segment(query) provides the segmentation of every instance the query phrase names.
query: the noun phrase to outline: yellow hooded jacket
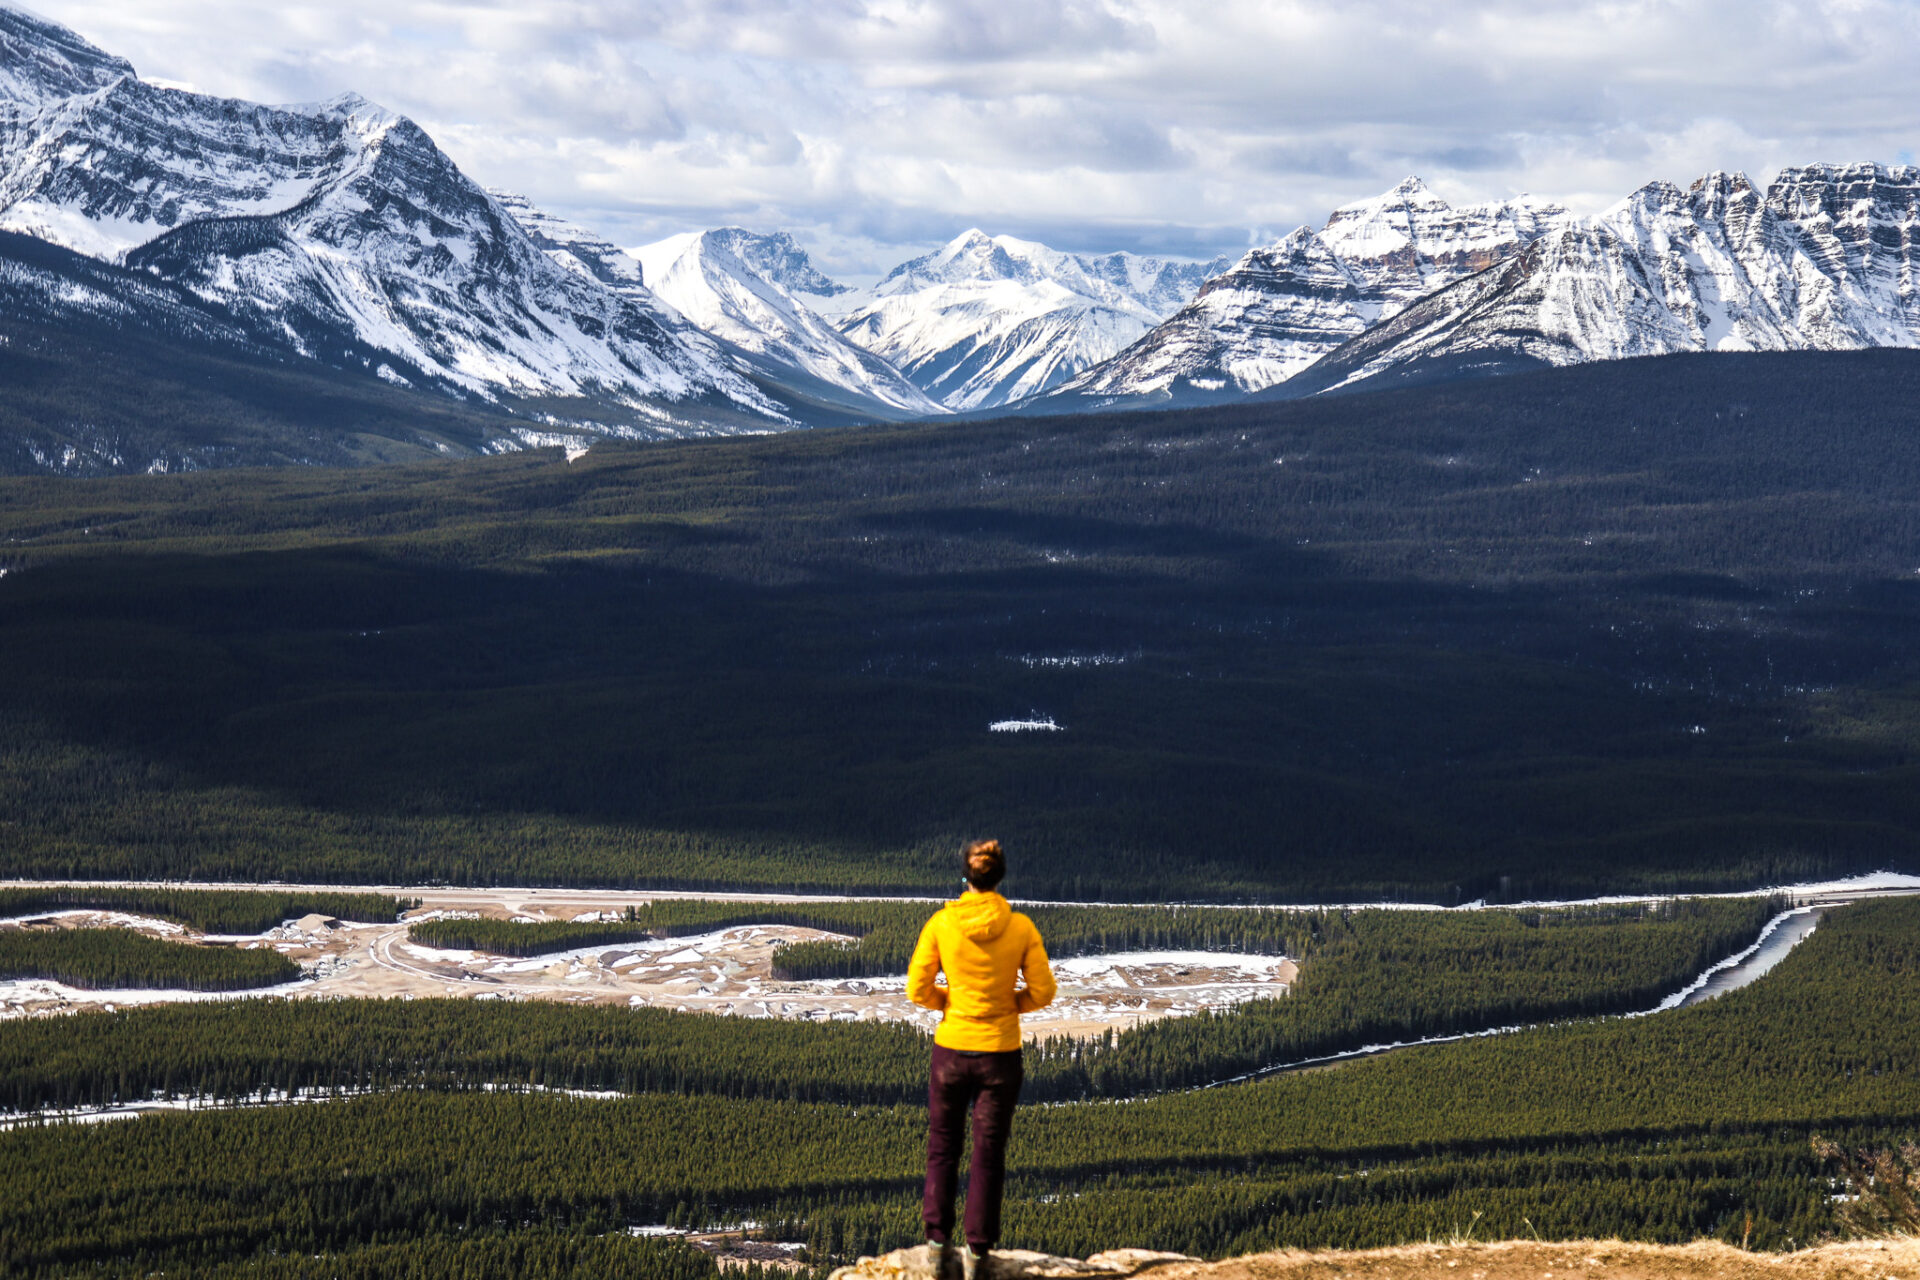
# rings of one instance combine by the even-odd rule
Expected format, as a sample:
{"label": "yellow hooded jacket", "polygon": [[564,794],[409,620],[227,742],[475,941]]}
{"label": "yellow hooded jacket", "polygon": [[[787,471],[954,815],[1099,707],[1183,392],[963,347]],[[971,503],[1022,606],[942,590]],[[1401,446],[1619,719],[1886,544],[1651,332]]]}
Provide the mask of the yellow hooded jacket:
{"label": "yellow hooded jacket", "polygon": [[[955,1050],[1002,1052],[1021,1048],[1019,1016],[1050,1004],[1057,988],[1039,932],[1027,916],[1013,911],[1005,898],[995,892],[969,892],[944,907],[923,928],[909,967],[907,994],[916,1005],[945,1012],[935,1036],[936,1044]],[[934,981],[941,969],[947,974],[948,987],[938,987]],[[1023,975],[1026,985],[1018,987],[1015,979]]]}

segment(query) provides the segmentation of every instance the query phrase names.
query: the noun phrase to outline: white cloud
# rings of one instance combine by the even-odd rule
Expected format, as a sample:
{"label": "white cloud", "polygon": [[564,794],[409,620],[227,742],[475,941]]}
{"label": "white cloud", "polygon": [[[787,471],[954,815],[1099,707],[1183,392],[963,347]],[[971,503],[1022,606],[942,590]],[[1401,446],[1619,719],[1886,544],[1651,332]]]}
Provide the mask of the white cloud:
{"label": "white cloud", "polygon": [[515,188],[628,244],[719,221],[794,230],[840,272],[870,273],[972,224],[1081,248],[1146,246],[1201,255],[1281,232],[1417,171],[1451,199],[1480,199],[1526,191],[1596,210],[1655,177],[1683,182],[1710,168],[1745,169],[1762,178],[1789,162],[1911,158],[1920,119],[1909,72],[1920,52],[1920,11],[1908,0],[1621,0],[1617,2],[1306,0],[613,0],[345,0],[260,6],[221,0],[36,0],[36,8],[157,77],[233,96],[276,101],[320,99],[350,88],[416,118],[481,182]]}

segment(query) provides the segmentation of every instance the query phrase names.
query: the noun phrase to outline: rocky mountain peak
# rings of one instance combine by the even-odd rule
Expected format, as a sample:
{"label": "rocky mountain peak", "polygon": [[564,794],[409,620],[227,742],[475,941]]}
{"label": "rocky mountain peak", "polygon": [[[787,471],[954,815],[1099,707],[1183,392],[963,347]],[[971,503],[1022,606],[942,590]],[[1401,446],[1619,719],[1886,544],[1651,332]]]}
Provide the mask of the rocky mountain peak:
{"label": "rocky mountain peak", "polygon": [[895,269],[881,285],[898,277],[932,282],[953,283],[971,280],[987,281],[1020,279],[1024,274],[1022,266],[996,238],[990,237],[977,228],[970,228],[932,253],[911,261]]}
{"label": "rocky mountain peak", "polygon": [[1767,188],[1766,201],[1780,217],[1797,222],[1825,221],[1834,224],[1863,224],[1875,221],[1899,223],[1911,221],[1920,210],[1920,167],[1863,163],[1850,165],[1814,165],[1784,168]]}
{"label": "rocky mountain peak", "polygon": [[1450,206],[1431,193],[1419,179],[1410,177],[1384,195],[1338,207],[1328,218],[1320,234],[1339,256],[1356,261],[1369,261],[1417,270],[1418,244],[1424,228],[1437,215],[1450,212]]}
{"label": "rocky mountain peak", "polygon": [[888,272],[875,287],[875,293],[887,290],[898,281],[908,287],[918,287],[920,282],[942,278],[949,265],[957,259],[963,259],[970,249],[977,253],[982,242],[991,245],[983,231],[970,228],[934,251],[901,263]]}
{"label": "rocky mountain peak", "polygon": [[107,54],[68,29],[5,1],[0,0],[0,113],[33,111],[44,104],[106,88],[121,79],[136,78],[135,68],[127,60]]}
{"label": "rocky mountain peak", "polygon": [[1384,193],[1337,207],[1328,217],[1326,226],[1335,226],[1344,222],[1369,221],[1417,210],[1444,210],[1451,207],[1417,176],[1409,176]]}
{"label": "rocky mountain peak", "polygon": [[726,227],[704,233],[714,245],[733,255],[754,272],[796,294],[819,299],[828,299],[851,292],[850,287],[835,281],[818,271],[807,254],[787,232],[757,233],[736,227]]}
{"label": "rocky mountain peak", "polygon": [[1205,282],[1194,296],[1193,304],[1217,294],[1241,291],[1274,292],[1290,280],[1324,276],[1329,280],[1338,279],[1341,287],[1356,288],[1364,286],[1321,236],[1310,227],[1302,226],[1273,244],[1251,249],[1230,267]]}
{"label": "rocky mountain peak", "polygon": [[1763,193],[1746,174],[1714,171],[1694,181],[1687,190],[1690,213],[1698,221],[1722,226],[1730,242],[1740,243],[1774,234],[1774,215],[1767,205]]}
{"label": "rocky mountain peak", "polygon": [[1122,252],[1115,252],[1091,258],[1080,258],[1080,263],[1093,278],[1140,301],[1156,316],[1170,315],[1191,300],[1205,282],[1231,267],[1235,259],[1224,255],[1205,262],[1179,260]]}
{"label": "rocky mountain peak", "polygon": [[739,367],[792,387],[838,414],[868,419],[931,416],[942,410],[889,363],[852,341],[814,307],[851,291],[819,272],[796,242],[786,233],[762,234],[730,227],[676,235],[632,250],[656,295],[700,328],[730,344]]}
{"label": "rocky mountain peak", "polygon": [[1599,216],[1601,222],[1614,223],[1656,216],[1663,212],[1675,212],[1687,208],[1688,192],[1666,179],[1654,179],[1636,189]]}
{"label": "rocky mountain peak", "polygon": [[1752,193],[1757,190],[1746,173],[1714,170],[1694,180],[1688,188],[1688,194],[1696,199],[1704,197],[1721,201],[1739,197],[1744,193]]}
{"label": "rocky mountain peak", "polygon": [[1129,254],[1090,256],[1056,250],[1044,244],[970,229],[933,252],[899,266],[870,291],[848,296],[838,322],[846,337],[893,364],[927,394],[952,409],[967,410],[998,407],[1041,393],[1118,352],[1191,296],[1210,268]]}
{"label": "rocky mountain peak", "polygon": [[1486,268],[1570,216],[1564,207],[1526,197],[1455,208],[1435,194],[1418,177],[1410,177],[1384,195],[1338,208],[1318,233],[1335,254],[1365,274],[1399,306],[1450,280]]}
{"label": "rocky mountain peak", "polygon": [[1713,171],[1695,180],[1687,190],[1688,203],[1697,216],[1723,218],[1731,210],[1739,209],[1748,216],[1764,204],[1764,196],[1745,173]]}

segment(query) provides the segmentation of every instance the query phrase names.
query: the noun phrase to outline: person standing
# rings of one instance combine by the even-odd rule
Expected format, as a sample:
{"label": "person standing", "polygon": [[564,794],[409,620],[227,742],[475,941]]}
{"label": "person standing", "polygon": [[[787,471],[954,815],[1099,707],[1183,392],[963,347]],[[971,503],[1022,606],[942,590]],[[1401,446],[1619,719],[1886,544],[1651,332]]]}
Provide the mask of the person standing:
{"label": "person standing", "polygon": [[[909,967],[908,994],[915,1004],[944,1014],[936,1032],[930,1072],[928,1144],[923,1216],[928,1240],[938,1252],[937,1274],[946,1280],[964,1273],[967,1260],[952,1239],[958,1163],[970,1112],[973,1143],[964,1231],[967,1250],[976,1266],[998,1242],[1007,1140],[1023,1078],[1019,1016],[1050,1004],[1057,989],[1040,934],[1028,916],[1015,912],[996,889],[1005,875],[1005,859],[997,840],[969,844],[962,853],[966,891],[932,917],[922,930]],[[947,986],[936,986],[936,976],[944,970]]]}

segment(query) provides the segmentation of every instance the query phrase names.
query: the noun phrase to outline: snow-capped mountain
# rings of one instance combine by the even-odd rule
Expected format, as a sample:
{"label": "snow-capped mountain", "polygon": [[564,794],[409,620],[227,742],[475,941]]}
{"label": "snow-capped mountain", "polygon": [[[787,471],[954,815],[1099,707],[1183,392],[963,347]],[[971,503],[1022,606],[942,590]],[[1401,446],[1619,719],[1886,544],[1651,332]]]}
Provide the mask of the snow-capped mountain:
{"label": "snow-capped mountain", "polygon": [[1388,313],[1453,281],[1488,267],[1572,216],[1563,207],[1526,196],[1456,208],[1432,192],[1418,177],[1409,177],[1381,196],[1340,207],[1331,214],[1318,234],[1326,248],[1368,283],[1383,300]]}
{"label": "snow-capped mountain", "polygon": [[1226,265],[1173,261],[1124,253],[1095,256],[1062,253],[1036,243],[970,230],[933,252],[900,265],[871,290],[818,304],[838,312],[839,329],[852,341],[889,362],[929,396],[955,411],[995,408],[1045,391],[1128,346],[1183,302],[1202,281]]}
{"label": "snow-capped mountain", "polygon": [[[1920,169],[1867,165],[1788,168],[1763,191],[1742,175],[1711,173],[1685,189],[1656,181],[1591,220],[1526,198],[1453,208],[1413,178],[1228,264],[1062,253],[1032,242],[969,231],[858,292],[822,276],[791,237],[725,227],[626,251],[513,195],[481,191],[414,123],[353,95],[307,106],[262,106],[143,83],[129,63],[0,0],[0,283],[9,322],[128,333],[286,367],[304,360],[351,377],[456,395],[484,413],[646,435],[759,429],[1019,407],[1039,412],[1195,403],[1255,394],[1300,395],[1361,383],[1685,351],[1920,347]],[[460,439],[493,441],[491,419]]]}
{"label": "snow-capped mountain", "polygon": [[679,235],[632,250],[652,291],[695,324],[743,352],[749,368],[796,391],[863,414],[899,418],[937,415],[946,411],[884,359],[854,344],[816,310],[852,291],[820,273],[788,234],[759,235],[735,227]]}
{"label": "snow-capped mountain", "polygon": [[0,2],[0,119],[32,111],[47,103],[101,89],[135,73],[131,64],[97,49],[67,29]]}
{"label": "snow-capped mountain", "polygon": [[1341,261],[1313,231],[1303,227],[1274,245],[1252,250],[1232,267],[1204,284],[1191,303],[1122,352],[1069,382],[1041,404],[1113,403],[1145,398],[1173,401],[1203,396],[1238,395],[1285,380],[1375,322],[1384,306],[1365,278]]}
{"label": "snow-capped mountain", "polygon": [[1665,182],[1650,183],[1592,221],[1571,224],[1534,242],[1509,262],[1422,300],[1327,358],[1302,379],[1301,391],[1318,391],[1385,375],[1400,379],[1470,368],[1497,369],[1692,351],[1774,351],[1920,345],[1920,169],[1860,165],[1788,168],[1762,194],[1745,175],[1711,172],[1684,190]]}
{"label": "snow-capped mountain", "polygon": [[17,233],[0,233],[0,474],[47,472],[75,476],[242,465],[342,465],[433,456],[469,456],[546,444],[582,445],[587,441],[479,403],[390,386],[350,360],[332,368],[299,354],[280,330],[255,327],[177,284]]}
{"label": "snow-capped mountain", "polygon": [[0,117],[0,226],[183,284],[249,328],[276,327],[294,347],[325,363],[358,363],[396,382],[431,385],[484,399],[539,403],[564,414],[667,431],[792,426],[788,411],[734,368],[718,345],[635,288],[622,290],[554,262],[413,123],[352,95],[314,106],[272,107],[156,87],[71,33],[0,5],[0,82],[11,95]]}
{"label": "snow-capped mountain", "polygon": [[1273,245],[1252,250],[1226,271],[1207,281],[1190,303],[1122,352],[1070,381],[1035,407],[1047,409],[1196,402],[1238,396],[1287,381],[1344,343],[1441,287],[1491,266],[1570,217],[1561,207],[1526,198],[1455,208],[1434,194],[1417,178],[1409,178],[1382,196],[1336,209],[1320,231],[1302,227]]}

